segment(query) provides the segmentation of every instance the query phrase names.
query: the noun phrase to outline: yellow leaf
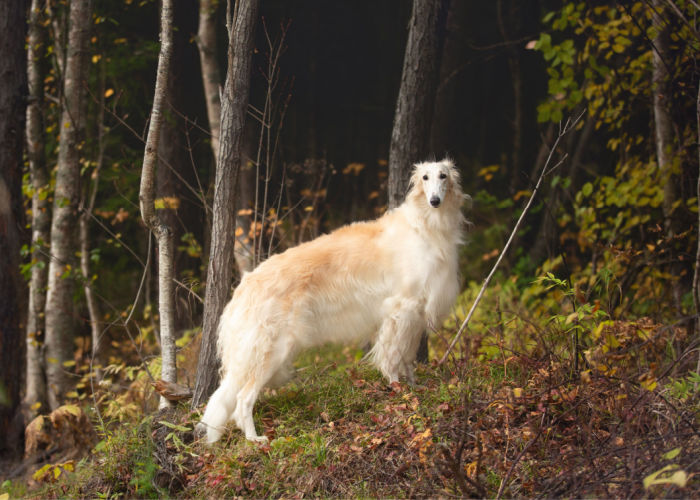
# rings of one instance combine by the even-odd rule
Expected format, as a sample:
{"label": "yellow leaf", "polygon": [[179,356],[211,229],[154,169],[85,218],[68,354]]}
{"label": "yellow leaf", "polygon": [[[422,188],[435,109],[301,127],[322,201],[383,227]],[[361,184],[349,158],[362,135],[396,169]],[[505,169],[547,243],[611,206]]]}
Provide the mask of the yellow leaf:
{"label": "yellow leaf", "polygon": [[[676,470],[680,466],[671,464],[673,465],[668,465],[661,469],[647,476],[643,480],[643,485],[645,489],[649,489],[652,485],[663,484],[673,484],[682,488],[686,486],[688,477],[684,470]],[[676,471],[671,474],[672,470]]]}
{"label": "yellow leaf", "polygon": [[9,500],[9,498],[10,498],[8,493],[3,493],[1,494],[0,495],[0,500]]}
{"label": "yellow leaf", "polygon": [[62,366],[67,368],[75,366],[76,362],[73,360],[67,360],[62,363]]}
{"label": "yellow leaf", "polygon": [[653,391],[657,386],[658,385],[656,379],[652,378],[646,378],[642,380],[641,379],[640,383],[644,388],[650,391]]}
{"label": "yellow leaf", "polygon": [[62,408],[69,413],[79,418],[82,412],[82,411],[78,406],[74,405],[63,405]]}
{"label": "yellow leaf", "polygon": [[108,90],[107,88],[104,94],[104,97],[107,98],[111,97],[114,93],[114,89],[113,88],[109,88]]}
{"label": "yellow leaf", "polygon": [[180,199],[176,197],[163,197],[154,200],[154,207],[157,209],[177,209],[180,203]]}
{"label": "yellow leaf", "polygon": [[96,54],[92,56],[92,63],[94,64],[98,62],[101,58],[101,56],[100,54]]}
{"label": "yellow leaf", "polygon": [[517,387],[513,389],[513,395],[517,398],[518,398],[522,397],[523,391],[523,389],[518,387]]}
{"label": "yellow leaf", "polygon": [[612,326],[613,322],[609,320],[600,323],[593,331],[593,337],[596,341],[599,338],[603,330],[606,326]]}
{"label": "yellow leaf", "polygon": [[46,464],[36,471],[33,473],[32,478],[36,481],[41,481],[41,480],[47,472],[51,469],[52,465],[50,464]]}
{"label": "yellow leaf", "polygon": [[354,162],[356,163],[351,163],[346,166],[343,170],[342,173],[346,175],[351,174],[356,176],[364,169],[365,165],[364,163],[358,163]]}
{"label": "yellow leaf", "polygon": [[518,192],[513,196],[513,200],[516,201],[523,197],[527,197],[531,196],[532,192],[528,190],[522,190]]}

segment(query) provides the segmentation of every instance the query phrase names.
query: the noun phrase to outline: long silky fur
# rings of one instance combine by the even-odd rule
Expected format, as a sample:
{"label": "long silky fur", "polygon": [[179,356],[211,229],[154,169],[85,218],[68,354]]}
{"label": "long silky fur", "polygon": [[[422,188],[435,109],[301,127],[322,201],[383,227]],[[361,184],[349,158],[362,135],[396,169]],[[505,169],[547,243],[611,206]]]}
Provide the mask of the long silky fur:
{"label": "long silky fur", "polygon": [[[459,173],[450,159],[439,162],[428,162],[415,165],[405,202],[376,220],[351,224],[274,256],[243,277],[219,320],[217,349],[221,362],[221,384],[208,403],[199,431],[206,432],[208,443],[219,439],[227,422],[233,419],[250,440],[266,440],[256,434],[252,416],[253,406],[262,387],[283,384],[292,373],[291,364],[301,350],[328,342],[373,344],[368,359],[392,382],[404,377],[413,382],[413,363],[421,334],[427,328],[437,328],[452,307],[459,289],[458,266],[458,247],[463,241],[464,220],[461,209],[464,200]],[[446,174],[443,197],[438,207],[431,206],[424,176],[433,179],[441,173]]]}

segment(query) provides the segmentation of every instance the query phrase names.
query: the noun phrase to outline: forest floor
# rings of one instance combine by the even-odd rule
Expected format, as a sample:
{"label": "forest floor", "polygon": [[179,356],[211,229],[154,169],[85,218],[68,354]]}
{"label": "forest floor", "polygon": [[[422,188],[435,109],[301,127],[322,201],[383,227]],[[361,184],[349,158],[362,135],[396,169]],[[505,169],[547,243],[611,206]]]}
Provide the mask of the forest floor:
{"label": "forest floor", "polygon": [[[271,439],[268,445],[249,444],[234,427],[213,447],[193,440],[192,427],[200,418],[184,404],[167,412],[112,419],[105,429],[98,429],[99,442],[86,458],[50,463],[21,480],[5,481],[0,490],[0,498],[87,497],[91,498],[216,497],[598,497],[700,497],[700,402],[696,376],[674,377],[683,362],[658,363],[674,342],[683,341],[684,331],[644,321],[607,323],[599,333],[600,345],[587,351],[586,366],[579,367],[553,352],[536,356],[510,353],[502,348],[500,357],[418,366],[416,387],[397,384],[387,386],[376,370],[361,362],[359,349],[328,347],[309,352],[297,361],[297,377],[282,389],[266,391],[255,408],[256,426]],[[608,348],[611,335],[615,337],[615,349]],[[469,350],[480,340],[471,339]]]}

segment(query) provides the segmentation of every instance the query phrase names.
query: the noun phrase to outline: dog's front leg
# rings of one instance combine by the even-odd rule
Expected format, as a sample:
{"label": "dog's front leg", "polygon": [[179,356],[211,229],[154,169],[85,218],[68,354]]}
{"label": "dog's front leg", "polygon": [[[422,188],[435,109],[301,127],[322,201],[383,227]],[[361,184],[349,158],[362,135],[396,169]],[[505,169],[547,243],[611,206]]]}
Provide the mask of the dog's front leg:
{"label": "dog's front leg", "polygon": [[401,375],[411,384],[415,384],[415,378],[413,366],[420,338],[425,326],[421,312],[420,301],[413,299],[398,299],[392,313],[388,315],[383,322],[376,342],[370,354],[371,359],[377,368],[386,376],[390,383],[397,381]]}

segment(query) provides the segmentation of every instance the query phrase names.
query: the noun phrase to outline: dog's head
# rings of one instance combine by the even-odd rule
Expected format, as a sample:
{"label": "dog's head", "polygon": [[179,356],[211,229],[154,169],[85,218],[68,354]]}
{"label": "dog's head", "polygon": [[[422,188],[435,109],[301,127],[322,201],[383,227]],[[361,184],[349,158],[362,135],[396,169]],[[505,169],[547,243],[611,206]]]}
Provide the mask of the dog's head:
{"label": "dog's head", "polygon": [[451,159],[447,158],[438,162],[426,162],[415,164],[411,180],[411,194],[418,196],[424,195],[428,205],[434,208],[440,207],[447,199],[452,198],[460,205],[463,200],[464,196],[461,189],[460,180],[460,175]]}

